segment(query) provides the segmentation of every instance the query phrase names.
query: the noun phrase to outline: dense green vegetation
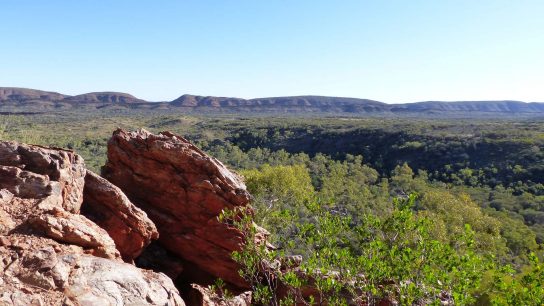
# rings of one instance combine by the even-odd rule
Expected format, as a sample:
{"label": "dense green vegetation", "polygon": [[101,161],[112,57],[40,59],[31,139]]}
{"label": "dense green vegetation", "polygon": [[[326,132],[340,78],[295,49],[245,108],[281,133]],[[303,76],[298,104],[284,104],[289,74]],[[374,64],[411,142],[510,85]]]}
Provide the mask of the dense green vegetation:
{"label": "dense green vegetation", "polygon": [[[256,258],[270,257],[267,262],[286,255],[302,254],[305,260],[301,269],[313,279],[317,279],[326,271],[334,271],[337,283],[325,283],[319,292],[330,302],[361,300],[376,304],[385,299],[400,301],[402,305],[436,303],[440,299],[453,299],[457,304],[488,303],[511,306],[511,301],[541,301],[544,296],[542,267],[538,264],[535,252],[540,252],[533,233],[522,222],[503,215],[486,214],[467,194],[456,194],[446,188],[429,184],[425,177],[415,176],[407,165],[397,166],[389,180],[376,181],[376,172],[360,163],[361,157],[349,157],[346,162],[330,161],[321,169],[322,185],[318,189],[312,184],[311,177],[318,161],[309,160],[310,169],[302,165],[284,166],[264,166],[259,170],[243,171],[250,190],[255,195],[256,219],[273,233],[273,243],[279,247],[281,255],[266,252],[257,246],[249,246],[239,257],[244,265],[251,267],[243,272],[254,276]],[[285,280],[301,286],[306,278]],[[527,274],[516,276],[518,271],[532,270]],[[405,190],[415,190],[417,194],[406,195]],[[451,293],[451,297],[441,296],[445,292]],[[258,292],[269,292],[261,288]]]}
{"label": "dense green vegetation", "polygon": [[[169,130],[184,135],[208,152],[244,175],[248,188],[253,195],[256,222],[271,231],[270,241],[279,248],[277,252],[266,252],[255,244],[235,256],[244,266],[243,275],[254,284],[257,298],[270,299],[275,285],[260,278],[258,264],[263,257],[272,261],[281,255],[302,255],[305,259],[301,269],[316,280],[320,293],[331,303],[339,303],[343,300],[377,303],[384,299],[394,299],[402,304],[437,303],[438,299],[452,299],[458,304],[537,305],[544,303],[544,274],[542,265],[544,230],[544,122],[536,120],[460,120],[456,121],[432,120],[331,118],[274,118],[194,117],[156,113],[135,113],[91,114],[71,113],[19,116],[0,116],[0,138],[74,149],[84,157],[89,167],[97,172],[104,163],[107,140],[115,127],[131,129],[143,127],[155,132]],[[304,278],[290,273],[278,274],[278,279],[292,285],[291,298],[299,297]]]}

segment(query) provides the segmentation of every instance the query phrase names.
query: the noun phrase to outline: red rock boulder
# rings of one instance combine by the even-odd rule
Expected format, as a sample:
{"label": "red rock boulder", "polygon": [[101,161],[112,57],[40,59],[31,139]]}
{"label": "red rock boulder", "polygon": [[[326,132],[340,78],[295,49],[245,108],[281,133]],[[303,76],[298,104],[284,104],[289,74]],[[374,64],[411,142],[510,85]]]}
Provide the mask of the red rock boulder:
{"label": "red rock boulder", "polygon": [[[84,179],[86,171],[83,159],[72,151],[53,148],[46,148],[41,146],[20,144],[15,142],[0,142],[0,165],[5,166],[4,171],[26,171],[24,175],[28,174],[31,176],[38,175],[46,181],[49,187],[45,190],[31,182],[33,179],[42,180],[39,178],[34,178],[30,177],[26,178],[19,176],[23,181],[28,182],[23,185],[11,183],[11,186],[18,186],[24,190],[14,192],[19,194],[23,197],[51,196],[50,200],[55,200],[55,204],[59,204],[67,211],[74,213],[78,213],[83,200],[83,195]],[[6,180],[15,179],[16,175],[9,175],[4,172],[0,177]],[[44,191],[46,194],[36,194],[35,191]]]}
{"label": "red rock boulder", "polygon": [[141,269],[123,262],[113,240],[106,231],[84,216],[78,214],[83,198],[84,177],[86,172],[82,158],[70,151],[20,144],[13,142],[0,142],[0,305],[184,305],[173,283],[166,275]]}
{"label": "red rock boulder", "polygon": [[163,247],[199,269],[238,287],[243,288],[248,286],[238,273],[239,266],[231,258],[231,252],[240,249],[244,242],[244,235],[238,230],[218,221],[218,217],[223,210],[248,205],[250,197],[241,179],[235,174],[227,169],[222,163],[206,154],[182,137],[166,132],[155,135],[143,130],[128,132],[120,129],[115,131],[108,144],[108,160],[103,169],[103,176],[122,190],[130,199],[135,204],[146,212],[156,225],[160,234],[159,242]]}
{"label": "red rock boulder", "polygon": [[146,213],[134,205],[130,201],[120,189],[105,179],[88,170],[85,177],[84,200],[82,207],[82,213],[108,232],[109,236],[113,239],[124,260],[129,262],[140,255],[143,249],[153,240],[157,239],[159,235],[153,222],[148,218]]}
{"label": "red rock boulder", "polygon": [[15,233],[38,235],[54,239],[58,241],[80,246],[85,249],[87,253],[102,257],[115,259],[120,257],[113,240],[104,230],[85,217],[78,214],[83,198],[84,177],[86,172],[83,160],[80,156],[70,151],[20,144],[13,142],[0,142],[0,218],[0,233],[5,235]]}

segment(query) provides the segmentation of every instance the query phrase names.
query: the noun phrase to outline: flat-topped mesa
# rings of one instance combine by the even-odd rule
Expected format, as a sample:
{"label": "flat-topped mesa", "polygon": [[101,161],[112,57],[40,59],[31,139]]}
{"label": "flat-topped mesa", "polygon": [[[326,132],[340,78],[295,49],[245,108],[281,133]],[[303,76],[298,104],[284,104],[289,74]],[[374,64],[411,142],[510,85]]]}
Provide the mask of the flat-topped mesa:
{"label": "flat-topped mesa", "polygon": [[63,101],[82,103],[141,103],[145,103],[146,101],[137,98],[131,95],[126,93],[112,92],[94,92],[68,97],[66,97]]}
{"label": "flat-topped mesa", "polygon": [[163,247],[186,261],[193,263],[197,268],[217,278],[221,278],[234,285],[242,288],[248,286],[238,273],[239,265],[230,258],[232,252],[241,248],[245,240],[244,234],[235,228],[219,222],[218,217],[223,210],[247,206],[251,198],[241,178],[226,168],[222,163],[206,154],[182,137],[166,132],[155,135],[143,130],[129,132],[117,129],[108,143],[108,160],[103,169],[103,176],[121,189],[133,203],[144,210],[156,225],[160,234],[159,242]]}

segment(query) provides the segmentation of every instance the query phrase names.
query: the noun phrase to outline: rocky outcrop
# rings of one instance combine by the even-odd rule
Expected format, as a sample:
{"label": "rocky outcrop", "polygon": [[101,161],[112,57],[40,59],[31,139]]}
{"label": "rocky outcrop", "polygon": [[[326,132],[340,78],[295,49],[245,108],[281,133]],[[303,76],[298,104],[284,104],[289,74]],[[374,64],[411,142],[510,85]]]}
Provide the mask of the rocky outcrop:
{"label": "rocky outcrop", "polygon": [[[19,144],[14,142],[0,142],[0,305],[184,305],[172,281],[165,275],[141,269],[120,260],[120,254],[113,239],[108,235],[107,231],[79,213],[82,202],[86,171],[82,158],[71,151]],[[133,219],[145,215],[134,207],[130,208],[127,201],[126,206],[114,206],[127,228],[134,230],[143,228],[153,233],[153,226],[149,220],[142,217],[141,224]],[[144,240],[156,237],[156,232],[147,236]]]}
{"label": "rocky outcrop", "polygon": [[60,100],[65,98],[68,96],[58,93],[54,92],[50,92],[32,89],[11,87],[0,87],[0,101],[21,101],[34,100],[51,101]]}
{"label": "rocky outcrop", "polygon": [[154,135],[144,130],[129,132],[120,129],[115,131],[108,144],[108,160],[103,170],[104,177],[117,186],[129,197],[131,201],[146,212],[156,225],[160,234],[159,243],[166,249],[195,267],[215,278],[221,278],[231,284],[242,288],[247,286],[238,273],[239,266],[231,259],[231,252],[240,249],[244,242],[244,234],[235,228],[218,221],[218,217],[223,210],[246,206],[251,199],[241,179],[235,174],[231,172],[219,161],[207,155],[182,137],[166,132]]}
{"label": "rocky outcrop", "polygon": [[0,175],[0,187],[24,198],[48,198],[52,205],[61,205],[67,212],[78,213],[83,199],[83,189],[86,170],[82,158],[72,151],[19,144],[14,142],[0,142],[0,165],[2,169]]}
{"label": "rocky outcrop", "polygon": [[0,305],[184,305],[170,279],[164,275],[141,269],[129,264],[121,262],[84,254],[82,248],[72,245],[60,244],[50,239],[33,236],[21,235],[0,236]]}
{"label": "rocky outcrop", "polygon": [[83,216],[78,214],[83,198],[84,177],[86,172],[82,158],[70,151],[18,144],[13,142],[0,142],[0,192],[2,196],[0,200],[0,213],[2,217],[0,221],[0,234],[20,233],[44,236],[55,240],[80,246],[90,254],[114,259],[120,257],[113,241],[104,230]]}
{"label": "rocky outcrop", "polygon": [[[72,151],[0,141],[0,305],[185,305],[177,290],[182,290],[192,305],[251,305],[251,294],[245,281],[238,275],[239,265],[230,257],[233,251],[240,250],[249,236],[227,222],[218,218],[223,211],[237,208],[250,213],[249,196],[241,179],[217,160],[207,155],[182,137],[166,132],[156,135],[145,131],[131,132],[117,130],[108,144],[108,161],[104,168],[104,178],[86,169],[82,158]],[[223,279],[229,291],[240,295],[227,298],[205,286],[218,278]],[[265,244],[269,233],[255,224],[255,242]]]}
{"label": "rocky outcrop", "polygon": [[134,205],[130,201],[120,189],[105,179],[88,170],[85,177],[84,200],[82,208],[82,213],[108,232],[109,236],[114,240],[117,247],[125,261],[130,261],[139,256],[144,248],[153,240],[158,239],[158,232],[153,222],[147,217],[146,213]]}

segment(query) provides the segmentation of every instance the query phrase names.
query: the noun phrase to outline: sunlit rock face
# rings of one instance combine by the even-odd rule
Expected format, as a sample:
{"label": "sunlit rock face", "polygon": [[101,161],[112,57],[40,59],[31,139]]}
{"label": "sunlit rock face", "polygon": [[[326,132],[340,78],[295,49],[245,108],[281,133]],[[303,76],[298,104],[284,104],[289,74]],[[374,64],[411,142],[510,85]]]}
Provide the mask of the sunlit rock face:
{"label": "sunlit rock face", "polygon": [[146,212],[150,219],[156,224],[159,234],[159,242],[162,247],[202,271],[216,278],[221,278],[231,284],[243,288],[248,286],[238,273],[239,267],[231,258],[231,252],[240,249],[245,240],[244,234],[235,228],[220,222],[217,218],[223,210],[238,207],[247,207],[250,197],[241,179],[217,160],[207,155],[195,146],[183,138],[168,132],[155,135],[143,130],[128,132],[120,129],[115,131],[108,144],[108,160],[103,169],[103,176],[122,190],[134,204]]}
{"label": "sunlit rock face", "polygon": [[[108,231],[79,213],[83,202],[86,172],[83,159],[72,151],[21,144],[13,142],[0,142],[0,305],[184,305],[173,283],[166,275],[138,268],[121,260],[121,255]],[[117,209],[123,212],[126,223],[132,225],[131,229],[137,229],[139,224],[144,224],[152,239],[153,226],[150,220],[143,219],[138,222],[134,221],[144,213],[124,205],[125,210]]]}

